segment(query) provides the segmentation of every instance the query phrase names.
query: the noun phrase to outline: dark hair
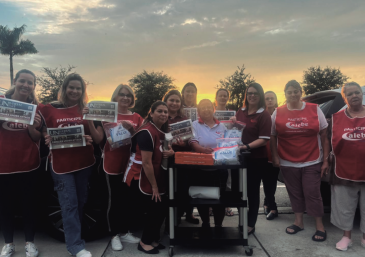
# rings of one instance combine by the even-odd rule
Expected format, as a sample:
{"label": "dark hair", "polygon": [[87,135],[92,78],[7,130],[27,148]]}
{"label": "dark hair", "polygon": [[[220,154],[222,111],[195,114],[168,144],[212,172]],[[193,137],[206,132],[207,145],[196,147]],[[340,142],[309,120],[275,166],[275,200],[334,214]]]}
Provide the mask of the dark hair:
{"label": "dark hair", "polygon": [[243,106],[244,107],[248,109],[249,109],[249,105],[247,97],[248,91],[249,88],[252,87],[256,89],[259,94],[260,99],[259,102],[258,107],[266,109],[265,97],[264,96],[264,91],[261,85],[257,83],[253,82],[255,83],[251,83],[246,89],[244,101]]}
{"label": "dark hair", "polygon": [[288,82],[287,83],[284,88],[284,92],[285,94],[287,90],[290,86],[296,89],[300,90],[300,92],[302,92],[302,88],[299,83],[300,82],[298,82],[295,80],[291,80]]}
{"label": "dark hair", "polygon": [[[181,93],[182,97],[182,104],[185,105],[184,94],[185,89],[190,86],[195,88],[195,89],[197,93],[197,88],[195,84],[191,82],[187,82],[189,83],[186,83],[182,89]],[[195,99],[194,107],[195,106],[197,106],[197,99]]]}
{"label": "dark hair", "polygon": [[171,90],[169,91],[165,94],[163,98],[163,102],[167,103],[168,98],[171,96],[175,95],[179,97],[181,104],[179,110],[177,112],[178,115],[181,116],[182,116],[183,113],[182,112],[183,106],[181,93],[177,90]]}
{"label": "dark hair", "polygon": [[214,112],[215,111],[215,107],[213,103],[212,104],[211,100],[207,99],[202,99],[199,103],[197,107],[198,111],[200,111],[198,110],[202,107],[201,106],[204,102],[208,102],[212,105],[213,111]]}
{"label": "dark hair", "polygon": [[[152,122],[154,124],[153,120],[150,114],[155,112],[154,111],[161,105],[163,105],[167,107],[167,104],[164,102],[159,100],[155,102],[151,105],[151,106],[150,110],[143,122],[142,126],[146,125],[148,122]],[[169,132],[168,131],[168,121],[167,121],[162,125],[161,130],[165,133]]]}
{"label": "dark hair", "polygon": [[[11,82],[17,81],[17,79],[21,76],[19,75],[24,73],[32,75],[34,78],[34,88],[36,85],[36,78],[35,74],[31,71],[26,69],[21,69],[23,70],[18,71],[15,76],[14,81]],[[38,105],[39,103],[39,102],[35,94],[34,89],[29,96],[27,100],[28,101],[33,103],[34,104]],[[6,91],[5,95],[10,95],[10,96],[14,94],[15,90],[15,86],[13,86],[8,90]]]}
{"label": "dark hair", "polygon": [[276,102],[275,107],[278,107],[278,102],[276,93],[272,91],[268,91],[266,92],[265,93],[265,97],[266,95],[266,94],[270,93],[274,94]]}
{"label": "dark hair", "polygon": [[215,102],[216,106],[218,106],[217,99],[218,93],[221,91],[225,91],[227,93],[228,97],[229,100],[230,94],[228,90],[224,88],[221,88],[216,91]]}

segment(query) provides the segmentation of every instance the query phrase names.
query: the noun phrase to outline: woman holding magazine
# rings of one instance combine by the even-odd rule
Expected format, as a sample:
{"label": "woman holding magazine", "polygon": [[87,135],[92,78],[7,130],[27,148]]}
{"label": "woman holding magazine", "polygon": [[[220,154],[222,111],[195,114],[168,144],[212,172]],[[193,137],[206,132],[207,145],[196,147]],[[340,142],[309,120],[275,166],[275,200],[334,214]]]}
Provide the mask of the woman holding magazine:
{"label": "woman holding magazine", "polygon": [[[137,129],[141,126],[143,119],[139,114],[130,111],[129,109],[134,107],[135,103],[135,94],[131,87],[122,83],[115,89],[110,101],[118,103],[118,112],[117,123],[112,123],[96,121],[88,121],[91,134],[94,139],[95,143],[100,145],[103,150],[103,164],[98,167],[105,172],[109,195],[109,203],[107,216],[110,231],[112,235],[111,244],[113,251],[119,251],[123,249],[122,243],[139,243],[140,239],[132,235],[128,230],[132,219],[133,219],[128,196],[128,191],[129,187],[123,182],[123,176],[128,164],[130,153],[130,142],[118,147],[114,144],[110,144],[111,138],[107,139],[105,132],[114,125],[121,124],[132,136]],[[85,107],[84,114],[89,113],[89,108]]]}
{"label": "woman holding magazine", "polygon": [[[16,192],[20,193],[22,200],[25,239],[26,243],[25,247],[26,255],[30,257],[34,257],[38,256],[38,250],[34,243],[35,230],[36,220],[35,216],[36,199],[35,194],[37,169],[40,165],[39,146],[41,135],[41,117],[36,113],[33,125],[28,125],[21,123],[0,120],[0,161],[1,165],[0,172],[0,222],[1,228],[4,238],[5,244],[1,252],[1,256],[12,256],[15,252],[15,246],[13,242],[14,226],[14,206],[19,204],[15,199]],[[34,92],[36,84],[36,77],[33,72],[24,69],[19,71],[15,77],[12,88],[5,93],[5,96],[0,97],[33,104],[38,105],[38,102]],[[18,156],[20,150],[22,156]]]}
{"label": "woman holding magazine", "polygon": [[46,128],[57,128],[70,127],[78,125],[83,125],[85,136],[86,146],[60,149],[51,149],[48,167],[51,173],[54,183],[54,188],[57,192],[62,211],[63,223],[66,244],[68,252],[79,257],[92,257],[91,253],[85,250],[85,242],[81,237],[81,228],[83,212],[83,207],[87,200],[88,181],[92,171],[95,160],[89,126],[87,121],[83,119],[82,111],[86,104],[87,100],[86,86],[84,81],[80,75],[74,73],[67,76],[60,89],[58,101],[45,105],[40,111],[46,126],[43,130],[46,145],[52,144],[52,140]]}

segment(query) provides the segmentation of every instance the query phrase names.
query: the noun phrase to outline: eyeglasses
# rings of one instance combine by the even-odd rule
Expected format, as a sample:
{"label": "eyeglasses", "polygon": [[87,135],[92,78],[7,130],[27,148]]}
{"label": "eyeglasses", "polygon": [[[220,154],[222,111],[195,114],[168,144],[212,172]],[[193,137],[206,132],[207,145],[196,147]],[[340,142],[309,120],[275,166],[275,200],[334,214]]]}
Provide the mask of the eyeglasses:
{"label": "eyeglasses", "polygon": [[259,96],[259,93],[257,92],[248,92],[247,95],[250,96],[255,96],[255,97]]}
{"label": "eyeglasses", "polygon": [[119,93],[118,95],[121,97],[132,98],[133,96],[134,95],[130,94]]}

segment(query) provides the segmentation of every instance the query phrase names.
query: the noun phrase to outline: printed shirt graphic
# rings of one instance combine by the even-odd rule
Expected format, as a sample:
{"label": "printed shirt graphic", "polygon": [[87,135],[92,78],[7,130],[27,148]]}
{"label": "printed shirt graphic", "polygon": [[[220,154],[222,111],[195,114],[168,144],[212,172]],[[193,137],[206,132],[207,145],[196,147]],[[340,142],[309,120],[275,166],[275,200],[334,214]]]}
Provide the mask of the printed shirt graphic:
{"label": "printed shirt graphic", "polygon": [[[0,121],[0,164],[1,162],[0,174],[7,174],[27,172],[37,169],[40,165],[39,142],[34,142],[31,138],[28,131],[28,125],[21,123],[5,121]],[[19,152],[21,152],[21,156],[19,156]]]}
{"label": "printed shirt graphic", "polygon": [[298,162],[302,163],[315,161],[321,158],[321,152],[320,145],[318,141],[318,137],[320,129],[319,121],[317,111],[317,105],[306,103],[305,109],[299,110],[289,110],[286,105],[277,108],[277,113],[275,122],[278,144],[278,153],[280,158],[292,162]]}
{"label": "printed shirt graphic", "polygon": [[364,153],[365,155],[365,117],[359,118],[351,118],[347,116],[345,110],[343,110],[333,115],[332,122],[332,147],[335,158],[335,173],[338,178],[358,182],[365,182]]}
{"label": "printed shirt graphic", "polygon": [[[124,173],[127,167],[130,155],[130,149],[131,145],[125,145],[115,149],[111,151],[110,145],[108,141],[104,139],[101,145],[104,152],[103,164],[104,170],[107,174],[114,175],[118,175]],[[140,127],[143,122],[143,118],[137,113],[129,114],[118,114],[118,123],[124,120],[127,120],[131,122],[135,131]],[[102,122],[103,125],[107,122]]]}
{"label": "printed shirt graphic", "polygon": [[[69,173],[73,172],[92,166],[95,162],[95,158],[93,152],[93,145],[88,145],[84,147],[67,148],[63,149],[55,149],[51,150],[51,154],[52,158],[51,160],[53,169],[55,173],[60,174]],[[40,113],[44,120],[47,128],[52,128],[71,127],[77,125],[83,125],[85,135],[90,135],[89,127],[87,121],[83,120],[78,105],[72,107],[66,108],[57,108],[51,105],[52,104],[48,104],[40,109]]]}

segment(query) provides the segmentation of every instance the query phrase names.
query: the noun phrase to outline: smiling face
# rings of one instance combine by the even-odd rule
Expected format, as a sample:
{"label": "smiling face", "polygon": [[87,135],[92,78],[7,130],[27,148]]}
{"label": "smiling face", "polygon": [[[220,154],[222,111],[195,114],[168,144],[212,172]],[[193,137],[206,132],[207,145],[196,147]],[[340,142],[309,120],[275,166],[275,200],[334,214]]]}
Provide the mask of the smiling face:
{"label": "smiling face", "polygon": [[301,90],[292,86],[290,86],[286,89],[285,94],[285,96],[288,103],[290,103],[294,104],[299,102],[302,96],[302,94]]}
{"label": "smiling face", "polygon": [[229,99],[228,93],[224,90],[220,90],[217,95],[216,97],[216,101],[218,105],[223,106],[224,104],[224,107],[227,103]]}
{"label": "smiling face", "polygon": [[160,127],[167,121],[168,117],[168,108],[164,105],[160,105],[153,111],[155,112],[151,112],[150,115],[153,121],[156,125],[156,126]]}
{"label": "smiling face", "polygon": [[177,95],[173,95],[169,96],[166,102],[168,109],[169,113],[175,113],[180,109],[181,105],[180,97]]}
{"label": "smiling face", "polygon": [[33,75],[26,73],[21,73],[18,78],[17,80],[14,80],[15,90],[16,94],[17,94],[20,96],[29,97],[32,92],[34,91],[35,87],[35,80],[33,76]]}
{"label": "smiling face", "polygon": [[194,104],[196,100],[197,93],[196,89],[192,86],[187,86],[184,90],[183,96],[184,98],[185,103],[183,104],[190,106]]}
{"label": "smiling face", "polygon": [[128,108],[131,106],[132,102],[133,96],[126,88],[122,88],[119,92],[115,100],[119,103],[118,104],[119,107]]}
{"label": "smiling face", "polygon": [[277,104],[276,98],[274,93],[266,93],[265,95],[265,99],[266,107],[269,108],[275,108]]}
{"label": "smiling face", "polygon": [[66,96],[69,102],[75,103],[76,102],[81,98],[83,90],[82,89],[82,85],[80,81],[76,80],[71,80],[68,84],[66,88]]}
{"label": "smiling face", "polygon": [[360,106],[362,105],[363,97],[362,90],[358,89],[360,88],[356,86],[347,86],[345,89],[345,96],[346,100],[345,100],[349,107],[350,106],[352,108],[356,107],[360,105]]}
{"label": "smiling face", "polygon": [[199,116],[204,120],[214,119],[213,118],[214,112],[214,108],[213,104],[209,101],[204,101],[200,103],[199,102],[198,110]]}
{"label": "smiling face", "polygon": [[260,101],[260,96],[258,91],[253,87],[249,87],[247,93],[247,99],[250,107],[251,106],[258,106],[258,105]]}

